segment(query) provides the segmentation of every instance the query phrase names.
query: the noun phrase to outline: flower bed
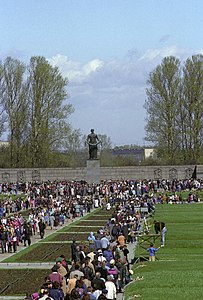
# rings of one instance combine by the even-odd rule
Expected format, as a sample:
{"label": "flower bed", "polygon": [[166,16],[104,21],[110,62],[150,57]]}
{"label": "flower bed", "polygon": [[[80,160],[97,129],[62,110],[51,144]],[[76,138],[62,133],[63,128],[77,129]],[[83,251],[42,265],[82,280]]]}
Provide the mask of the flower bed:
{"label": "flower bed", "polygon": [[[90,215],[85,219],[81,219],[75,223],[65,227],[54,233],[55,234],[40,242],[29,247],[13,256],[10,261],[15,262],[33,263],[34,262],[42,262],[42,269],[43,267],[43,262],[55,262],[53,261],[63,253],[68,261],[71,257],[70,241],[74,238],[79,242],[87,241],[88,234],[92,231],[95,233],[104,226],[105,226],[114,211],[100,210]],[[50,265],[50,270],[38,269],[1,269],[0,274],[0,296],[24,295],[27,293],[32,293],[37,291],[44,281],[44,277],[50,274],[52,265]]]}
{"label": "flower bed", "polygon": [[84,226],[88,226],[97,225],[103,227],[101,226],[105,226],[108,220],[99,220],[95,219],[97,220],[90,220],[92,221],[86,220],[81,220],[78,224],[77,222],[78,227],[79,225]]}
{"label": "flower bed", "polygon": [[51,272],[50,270],[40,269],[39,270],[33,269],[1,269],[0,272],[0,296],[17,295],[24,295],[27,293],[31,294],[32,293],[37,291],[44,281],[45,276],[48,276]]}
{"label": "flower bed", "polygon": [[87,240],[89,233],[83,234],[85,233],[81,234],[77,232],[73,233],[68,233],[68,232],[66,233],[59,233],[56,235],[55,235],[48,240],[51,241],[72,241],[74,239],[77,241],[87,241]]}
{"label": "flower bed", "polygon": [[86,232],[88,233],[92,231],[95,233],[100,229],[101,229],[102,226],[96,226],[98,225],[91,226],[93,225],[89,226],[84,226],[85,225],[81,226],[77,226],[65,227],[59,231],[60,233],[63,232],[78,232],[76,233],[82,232]]}
{"label": "flower bed", "polygon": [[114,213],[115,209],[108,210],[104,209],[100,209],[102,210],[97,211],[90,215],[98,214],[101,215],[110,215],[110,216]]}
{"label": "flower bed", "polygon": [[66,243],[40,243],[35,247],[30,247],[29,251],[23,251],[19,253],[17,254],[19,255],[14,256],[12,260],[14,262],[54,262],[56,258],[62,254],[64,254],[68,259],[71,255],[70,244]]}
{"label": "flower bed", "polygon": [[96,215],[91,215],[86,218],[86,220],[96,220],[94,219],[108,221],[111,217],[111,215],[109,214],[104,215],[100,214],[102,215],[98,214],[94,214]]}

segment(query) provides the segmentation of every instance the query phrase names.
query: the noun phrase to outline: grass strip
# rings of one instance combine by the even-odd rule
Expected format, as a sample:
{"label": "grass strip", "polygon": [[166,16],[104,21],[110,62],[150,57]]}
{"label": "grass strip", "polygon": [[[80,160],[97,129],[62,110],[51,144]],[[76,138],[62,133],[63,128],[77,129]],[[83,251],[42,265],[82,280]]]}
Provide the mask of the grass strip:
{"label": "grass strip", "polygon": [[[126,288],[125,293],[125,299],[127,300],[135,299],[137,295],[146,300],[150,299],[157,300],[162,299],[169,300],[174,299],[178,300],[189,299],[202,299],[203,291],[203,287],[202,283],[203,279],[203,274],[202,270],[203,266],[202,241],[203,241],[202,235],[203,223],[202,225],[203,205],[199,203],[193,204],[167,205],[157,205],[156,208],[155,219],[165,222],[167,227],[166,240],[166,245],[157,252],[158,261],[152,262],[147,261],[143,263],[136,264],[133,266],[134,278],[143,276],[145,280],[130,283]],[[150,230],[153,232],[153,225]],[[157,242],[156,246],[160,246]]]}

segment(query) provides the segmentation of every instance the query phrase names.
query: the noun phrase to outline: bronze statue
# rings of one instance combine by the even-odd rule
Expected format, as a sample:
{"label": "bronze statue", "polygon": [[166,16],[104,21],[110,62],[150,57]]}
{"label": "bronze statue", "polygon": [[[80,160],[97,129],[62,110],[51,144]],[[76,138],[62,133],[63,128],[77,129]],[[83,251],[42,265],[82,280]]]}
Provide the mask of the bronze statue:
{"label": "bronze statue", "polygon": [[97,134],[94,133],[94,129],[91,129],[91,133],[87,136],[87,141],[86,141],[89,146],[89,159],[97,159],[97,155],[98,145],[102,143],[101,142],[98,137]]}

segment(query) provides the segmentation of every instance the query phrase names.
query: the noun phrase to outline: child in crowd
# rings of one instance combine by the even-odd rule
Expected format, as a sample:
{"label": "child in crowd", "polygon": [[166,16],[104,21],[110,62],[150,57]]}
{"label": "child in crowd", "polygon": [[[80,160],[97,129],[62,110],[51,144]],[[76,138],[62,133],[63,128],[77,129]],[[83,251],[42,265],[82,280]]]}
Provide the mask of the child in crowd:
{"label": "child in crowd", "polygon": [[155,252],[157,252],[160,248],[161,247],[155,248],[153,244],[150,244],[150,246],[147,250],[149,253],[149,261],[155,261],[156,260],[155,256]]}

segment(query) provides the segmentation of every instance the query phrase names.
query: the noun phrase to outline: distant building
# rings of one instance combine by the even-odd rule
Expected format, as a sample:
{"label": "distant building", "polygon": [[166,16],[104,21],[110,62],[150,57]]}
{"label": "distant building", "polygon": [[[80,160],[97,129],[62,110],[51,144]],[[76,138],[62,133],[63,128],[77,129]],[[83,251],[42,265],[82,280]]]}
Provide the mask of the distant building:
{"label": "distant building", "polygon": [[9,146],[9,142],[7,141],[0,141],[0,147],[8,147]]}
{"label": "distant building", "polygon": [[154,158],[155,154],[155,152],[154,148],[145,148],[144,151],[145,155],[144,153],[145,157],[145,159],[150,158]]}
{"label": "distant building", "polygon": [[111,151],[112,155],[126,157],[133,157],[135,158],[135,162],[138,164],[140,163],[145,159],[154,157],[154,155],[155,153],[153,148],[144,148],[130,149],[126,148],[124,149],[114,149]]}
{"label": "distant building", "polygon": [[138,148],[140,149],[113,149],[111,153],[116,156],[130,157],[134,157],[136,162],[136,163],[140,163],[144,158],[145,155],[144,150],[143,148]]}

